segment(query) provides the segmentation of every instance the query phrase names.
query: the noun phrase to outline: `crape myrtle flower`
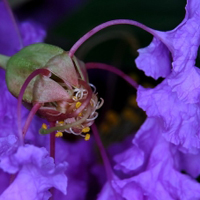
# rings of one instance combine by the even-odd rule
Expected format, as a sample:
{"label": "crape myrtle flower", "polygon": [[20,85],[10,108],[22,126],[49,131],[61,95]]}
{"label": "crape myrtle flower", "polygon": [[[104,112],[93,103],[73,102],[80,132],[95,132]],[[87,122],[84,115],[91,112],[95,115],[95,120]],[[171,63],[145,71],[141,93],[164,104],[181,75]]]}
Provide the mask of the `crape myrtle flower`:
{"label": "crape myrtle flower", "polygon": [[[1,55],[0,64],[6,71],[8,89],[14,96],[18,97],[18,135],[14,129],[9,135],[3,133],[0,141],[2,146],[1,159],[1,166],[3,177],[7,185],[0,198],[9,199],[11,194],[17,194],[16,198],[47,199],[51,196],[48,190],[52,187],[59,189],[65,196],[68,176],[70,182],[71,194],[67,197],[75,199],[71,191],[77,191],[86,196],[88,176],[80,171],[93,163],[94,159],[91,149],[92,141],[87,149],[83,140],[72,147],[60,139],[57,139],[55,148],[55,136],[59,137],[66,133],[82,136],[87,140],[89,139],[88,131],[98,114],[96,110],[101,107],[103,101],[99,102],[93,85],[89,85],[85,66],[89,69],[101,69],[110,71],[122,77],[136,89],[138,89],[138,105],[146,111],[148,118],[136,135],[129,147],[118,144],[125,151],[114,156],[116,164],[114,169],[123,173],[115,175],[99,136],[96,126],[92,126],[93,134],[100,151],[104,164],[107,181],[96,199],[152,199],[200,199],[200,185],[193,178],[199,175],[199,169],[196,165],[199,158],[198,117],[198,70],[194,65],[199,43],[198,25],[200,4],[194,0],[188,2],[186,9],[186,16],[182,23],[173,31],[165,32],[156,31],[132,20],[112,20],[97,26],[77,41],[68,52],[56,47],[40,43],[31,45],[21,50],[11,58]],[[154,38],[151,44],[146,48],[139,51],[140,55],[136,61],[138,68],[144,70],[147,75],[154,78],[165,77],[164,81],[153,89],[145,89],[136,83],[122,72],[109,65],[98,63],[84,63],[76,58],[74,54],[83,43],[95,33],[106,27],[121,24],[135,25],[153,34]],[[39,115],[43,117],[50,122],[50,127],[43,123],[40,133],[45,135],[50,133],[50,155],[59,164],[55,165],[45,149],[48,145],[41,139],[41,147],[33,140],[28,145],[26,141],[28,127],[31,135],[39,132],[31,129],[31,121],[37,110]],[[21,132],[21,116],[20,109],[22,101],[33,106]],[[73,149],[80,148],[84,149],[87,154],[79,154],[76,162],[73,156]],[[30,186],[24,193],[18,194],[19,187],[31,179]],[[56,190],[52,193],[55,198],[66,198]],[[66,160],[72,169],[66,172]],[[6,172],[12,175],[8,184]],[[14,108],[8,108],[8,113],[12,113]],[[66,155],[61,154],[62,149],[66,149]],[[24,69],[24,74],[20,73],[20,66]],[[188,175],[181,174],[181,170],[185,171]],[[187,165],[186,161],[191,161],[191,166]],[[185,38],[191,38],[191,40],[185,42]],[[19,78],[18,83],[13,77]],[[28,63],[29,69],[23,63]],[[81,176],[76,177],[79,171]],[[31,191],[31,196],[26,193]],[[17,124],[13,118],[16,128]],[[7,117],[12,119],[12,115]],[[33,152],[38,152],[36,156]],[[22,48],[23,44],[17,51]],[[93,92],[90,87],[94,88]],[[64,70],[68,70],[69,74]]]}

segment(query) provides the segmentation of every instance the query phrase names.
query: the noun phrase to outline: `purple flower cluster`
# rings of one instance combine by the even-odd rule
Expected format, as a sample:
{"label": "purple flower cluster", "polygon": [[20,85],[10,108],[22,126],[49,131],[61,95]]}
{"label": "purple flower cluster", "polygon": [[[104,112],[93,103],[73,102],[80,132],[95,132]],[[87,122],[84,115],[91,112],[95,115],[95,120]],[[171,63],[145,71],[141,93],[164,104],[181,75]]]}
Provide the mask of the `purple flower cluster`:
{"label": "purple flower cluster", "polygon": [[[17,134],[17,117],[16,113],[17,101],[7,90],[4,71],[0,68],[0,187],[0,200],[22,199],[31,200],[46,200],[51,197],[50,188],[57,188],[53,191],[54,199],[85,200],[89,189],[90,174],[96,175],[102,188],[96,199],[101,200],[114,199],[119,200],[123,199],[130,200],[174,200],[178,199],[185,200],[200,200],[200,185],[195,179],[200,175],[200,129],[199,125],[200,117],[200,90],[200,70],[194,65],[200,43],[200,2],[196,0],[188,0],[185,17],[181,24],[172,31],[164,32],[152,30],[151,32],[154,36],[153,40],[149,46],[139,50],[139,55],[136,61],[137,67],[144,71],[146,75],[157,79],[162,76],[164,81],[152,89],[139,86],[137,92],[137,103],[147,114],[147,119],[133,138],[121,143],[110,147],[110,153],[114,147],[122,149],[121,153],[113,155],[114,165],[111,178],[104,183],[105,174],[97,170],[102,167],[95,164],[95,156],[93,152],[93,139],[87,142],[81,140],[72,144],[61,139],[56,139],[56,156],[55,160],[49,156],[49,136],[41,136],[37,134],[43,121],[36,116],[32,122],[26,137],[24,146],[20,146]],[[12,55],[18,51],[24,46],[38,42],[42,42],[45,36],[45,31],[36,24],[29,22],[14,24],[4,3],[0,1],[0,53],[6,55]],[[22,113],[22,122],[24,122],[28,112],[24,107]],[[114,175],[114,169],[118,175]],[[20,34],[22,39],[18,40]]]}

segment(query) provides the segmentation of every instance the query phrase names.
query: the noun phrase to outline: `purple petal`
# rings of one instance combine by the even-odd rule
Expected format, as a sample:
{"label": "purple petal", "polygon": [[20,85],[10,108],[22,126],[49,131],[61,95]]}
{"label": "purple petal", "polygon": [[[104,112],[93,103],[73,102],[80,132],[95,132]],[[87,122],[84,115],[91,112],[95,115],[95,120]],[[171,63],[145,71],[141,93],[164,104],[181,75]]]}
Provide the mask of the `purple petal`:
{"label": "purple petal", "polygon": [[120,169],[121,170],[125,173],[127,173],[131,171],[136,169],[142,165],[144,161],[144,152],[137,147],[133,146],[134,147],[130,148],[129,149],[114,157],[114,160],[119,164],[115,165],[115,169],[118,170]]}
{"label": "purple petal", "polygon": [[[163,139],[162,135],[157,135],[157,132],[161,132],[163,127],[161,123],[155,118],[148,118],[141,128],[137,137],[133,141],[133,143],[138,145],[145,154],[146,160],[145,158],[145,162],[136,175],[122,180],[115,180],[113,183],[115,190],[123,197],[128,200],[137,199],[137,198],[154,200],[158,199],[163,200],[170,199],[168,200],[181,199],[185,200],[192,199],[200,199],[200,185],[194,180],[188,176],[182,174],[175,168],[178,154],[177,148],[173,146],[169,143]],[[140,143],[141,141],[146,142],[146,146],[144,146]],[[134,163],[134,157],[133,160]]]}
{"label": "purple petal", "polygon": [[18,151],[13,155],[6,157],[2,158],[0,167],[6,172],[10,173],[14,173],[18,172],[17,176],[14,181],[3,193],[0,198],[6,200],[13,199],[13,195],[17,199],[47,200],[51,196],[48,190],[52,187],[54,187],[62,192],[66,195],[67,179],[64,173],[67,165],[66,162],[58,164],[57,166],[53,163],[53,159],[48,156],[48,152],[43,148],[35,147],[31,145],[27,145],[23,147],[19,147]]}
{"label": "purple petal", "polygon": [[69,165],[66,171],[66,174],[68,178],[68,192],[67,196],[65,196],[59,192],[55,191],[55,196],[59,199],[65,199],[76,200],[76,199],[80,200],[84,200],[87,193],[89,189],[88,187],[88,183],[90,179],[91,174],[90,170],[91,166],[94,162],[94,153],[93,146],[94,140],[85,141],[84,139],[72,143],[65,141],[61,139],[57,139],[56,142],[56,162],[61,163],[59,162],[67,161]]}
{"label": "purple petal", "polygon": [[24,46],[30,45],[36,43],[44,41],[44,39],[46,35],[46,33],[44,29],[35,23],[33,22],[31,22],[26,21],[21,23],[19,29],[20,27],[20,30],[23,41]]}
{"label": "purple petal", "polygon": [[16,30],[16,27],[12,20],[8,9],[4,3],[5,2],[0,2],[0,25],[1,23],[0,30],[0,53],[3,54],[7,55],[9,56],[14,54],[17,50],[18,49],[22,47],[20,40],[19,35]]}
{"label": "purple petal", "polygon": [[147,76],[150,76],[154,78],[155,79],[159,79],[157,78],[162,77],[164,78],[168,76],[171,71],[171,60],[169,51],[165,45],[156,38],[154,36],[153,40],[149,46],[145,48],[141,49],[138,50],[139,54],[135,61],[138,68],[144,71]]}
{"label": "purple petal", "polygon": [[166,81],[164,81],[154,89],[145,89],[139,86],[137,100],[140,107],[145,110],[149,117],[155,117],[162,123],[164,128],[163,131],[163,136],[170,142],[174,144],[179,146],[182,151],[186,152],[197,153],[200,147],[200,129],[198,123],[200,119],[199,108],[198,104],[191,104],[180,101],[176,94],[177,93],[172,92],[170,87],[166,83]]}

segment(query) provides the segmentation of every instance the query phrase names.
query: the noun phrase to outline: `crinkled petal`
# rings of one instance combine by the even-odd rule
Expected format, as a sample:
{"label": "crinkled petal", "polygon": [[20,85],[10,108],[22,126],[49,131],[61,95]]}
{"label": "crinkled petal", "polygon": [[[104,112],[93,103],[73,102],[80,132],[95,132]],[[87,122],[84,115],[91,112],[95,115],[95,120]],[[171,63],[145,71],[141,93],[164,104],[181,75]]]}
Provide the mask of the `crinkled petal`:
{"label": "crinkled petal", "polygon": [[144,48],[138,50],[139,54],[135,61],[138,68],[144,71],[147,76],[150,76],[154,78],[154,79],[158,79],[160,77],[166,78],[170,73],[171,71],[171,60],[169,51],[165,45],[158,39],[155,37],[154,37],[152,42],[151,43],[148,47]]}
{"label": "crinkled petal", "polygon": [[[141,50],[139,50],[140,54],[136,60],[137,68],[144,70],[145,74],[152,77],[156,79],[159,77],[165,77],[168,79],[168,83],[171,87],[173,91],[177,93],[178,97],[186,102],[191,103],[195,103],[199,102],[200,91],[198,88],[200,84],[199,69],[195,68],[195,61],[200,43],[200,26],[199,22],[200,18],[200,2],[193,0],[188,1],[186,8],[186,14],[185,18],[180,25],[171,31],[165,32],[157,32],[157,38],[154,38],[151,44],[147,47]],[[169,76],[171,70],[174,74]],[[170,58],[169,51],[171,52],[172,58]]]}
{"label": "crinkled petal", "polygon": [[180,101],[175,92],[172,92],[170,87],[167,85],[166,81],[164,81],[154,89],[146,89],[139,86],[138,92],[138,96],[137,98],[138,104],[142,109],[146,111],[147,115],[150,117],[155,117],[162,122],[164,128],[162,133],[166,140],[180,147],[181,150],[185,152],[196,153],[199,151],[200,145],[200,129],[199,125],[200,115],[199,104],[191,104]]}
{"label": "crinkled petal", "polygon": [[64,172],[67,166],[66,162],[58,164],[57,166],[53,163],[53,159],[47,155],[48,153],[45,148],[40,148],[30,145],[26,145],[22,147],[19,147],[18,151],[14,154],[8,157],[8,156],[1,159],[0,168],[7,172],[12,174],[17,172],[17,175],[14,181],[3,193],[0,197],[0,199],[5,200],[13,199],[13,195],[17,199],[23,199],[36,200],[34,199],[43,200],[47,200],[51,194],[47,191],[52,187],[56,188],[65,194],[66,194],[67,178]]}
{"label": "crinkled petal", "polygon": [[[122,180],[115,180],[113,183],[115,190],[123,197],[128,200],[132,200],[136,196],[140,199],[160,200],[164,200],[168,199],[170,200],[179,199],[183,200],[196,199],[200,199],[200,184],[193,179],[187,175],[182,174],[176,167],[175,163],[177,160],[178,152],[177,148],[166,141],[161,135],[156,134],[161,131],[163,127],[161,123],[155,118],[148,118],[143,125],[139,132],[139,135],[133,139],[133,144],[137,144],[144,151],[145,155],[148,159],[145,159],[145,162],[136,175]],[[140,141],[145,141],[146,139],[147,143],[151,143],[151,145],[147,145],[147,147],[140,145]],[[149,141],[150,136],[151,140]],[[134,157],[133,160],[134,163]]]}
{"label": "crinkled petal", "polygon": [[139,149],[139,148],[135,146],[131,148],[130,148],[122,153],[114,157],[115,162],[119,163],[116,166],[115,164],[115,169],[118,170],[120,169],[121,170],[125,173],[131,172],[131,171],[136,169],[142,165],[144,161],[144,152]]}
{"label": "crinkled petal", "polygon": [[17,149],[19,144],[18,143],[18,139],[14,134],[10,134],[10,135],[4,137],[0,137],[0,157],[2,156],[14,154],[12,153],[16,152]]}
{"label": "crinkled petal", "polygon": [[170,87],[173,92],[176,92],[179,99],[188,103],[198,103],[200,98],[200,94],[199,90],[200,86],[200,69],[191,65],[190,66],[186,68],[180,72],[176,73],[172,73],[168,79],[167,80]]}
{"label": "crinkled petal", "polygon": [[[86,195],[90,192],[90,188],[91,186],[89,184],[91,176],[91,166],[94,162],[94,153],[93,146],[94,140],[92,139],[86,142],[84,139],[74,142],[68,142],[58,138],[56,141],[56,162],[59,163],[65,161],[67,161],[69,165],[66,171],[66,174],[68,178],[68,191],[67,196],[65,196],[59,192],[55,191],[55,194],[58,199],[83,200],[85,199]],[[93,183],[92,186],[93,188],[98,183]]]}

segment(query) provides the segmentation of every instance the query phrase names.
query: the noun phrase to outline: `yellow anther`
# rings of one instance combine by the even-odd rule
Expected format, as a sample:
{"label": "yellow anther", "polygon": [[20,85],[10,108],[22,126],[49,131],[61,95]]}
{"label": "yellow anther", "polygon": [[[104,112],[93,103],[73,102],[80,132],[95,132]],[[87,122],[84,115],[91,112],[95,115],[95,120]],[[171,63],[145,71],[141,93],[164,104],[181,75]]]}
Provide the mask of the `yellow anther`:
{"label": "yellow anther", "polygon": [[76,108],[79,108],[80,107],[82,103],[81,102],[77,102],[76,104]]}
{"label": "yellow anther", "polygon": [[63,135],[63,133],[61,132],[57,132],[55,135],[55,137],[62,137]]}
{"label": "yellow anther", "polygon": [[47,125],[44,123],[43,122],[42,127],[43,129],[47,129]]}
{"label": "yellow anther", "polygon": [[85,137],[85,141],[88,141],[90,138],[90,134],[86,134]]}
{"label": "yellow anther", "polygon": [[58,123],[61,125],[65,124],[64,123],[64,121],[59,121]]}
{"label": "yellow anther", "polygon": [[81,130],[83,131],[81,132],[86,133],[90,131],[90,128],[88,127],[86,127]]}
{"label": "yellow anther", "polygon": [[78,115],[79,117],[82,116],[82,113],[79,113]]}

